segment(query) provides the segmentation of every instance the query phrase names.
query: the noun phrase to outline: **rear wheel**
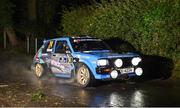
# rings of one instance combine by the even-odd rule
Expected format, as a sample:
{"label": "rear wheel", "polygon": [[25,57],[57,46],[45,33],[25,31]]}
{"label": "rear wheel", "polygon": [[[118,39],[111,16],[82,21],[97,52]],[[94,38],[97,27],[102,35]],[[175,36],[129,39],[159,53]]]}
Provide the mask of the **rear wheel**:
{"label": "rear wheel", "polygon": [[90,72],[90,71],[87,66],[83,64],[79,64],[78,69],[77,67],[76,79],[79,86],[83,87],[92,86],[92,84],[94,81],[94,79]]}
{"label": "rear wheel", "polygon": [[34,70],[36,77],[41,78],[42,77],[44,73],[44,69],[43,65],[42,65],[38,63],[38,64],[35,65],[35,72]]}

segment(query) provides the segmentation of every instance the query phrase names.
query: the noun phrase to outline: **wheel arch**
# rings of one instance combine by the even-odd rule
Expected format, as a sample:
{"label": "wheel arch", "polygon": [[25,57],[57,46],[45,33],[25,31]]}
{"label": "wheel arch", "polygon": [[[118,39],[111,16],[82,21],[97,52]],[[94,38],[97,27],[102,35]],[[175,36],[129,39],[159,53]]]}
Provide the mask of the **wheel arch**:
{"label": "wheel arch", "polygon": [[45,70],[45,73],[47,71],[49,67],[48,67],[46,63],[41,63],[37,61],[33,63],[33,66],[31,66],[31,70],[34,66],[34,69],[37,64],[41,64]]}
{"label": "wheel arch", "polygon": [[[91,75],[92,75],[93,78],[95,78],[95,76],[93,72],[92,66],[89,64],[85,62],[81,61],[82,62],[77,62],[75,65],[76,69],[75,70],[77,70],[79,64],[85,65],[89,70]],[[77,71],[75,71],[75,72],[76,72]]]}

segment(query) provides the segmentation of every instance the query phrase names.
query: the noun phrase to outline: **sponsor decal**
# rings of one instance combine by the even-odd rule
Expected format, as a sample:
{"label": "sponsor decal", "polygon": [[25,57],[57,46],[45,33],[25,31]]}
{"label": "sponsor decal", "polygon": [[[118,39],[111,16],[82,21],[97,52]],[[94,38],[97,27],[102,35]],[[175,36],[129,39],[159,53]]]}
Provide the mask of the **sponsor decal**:
{"label": "sponsor decal", "polygon": [[55,42],[51,41],[50,40],[48,47],[48,49],[51,49],[53,47],[53,43]]}
{"label": "sponsor decal", "polygon": [[52,52],[53,44],[54,46],[54,41],[50,41],[49,43],[46,51],[48,52]]}
{"label": "sponsor decal", "polygon": [[60,70],[62,70],[58,72],[66,73],[70,73],[73,69],[73,65],[69,63],[61,63],[54,60],[51,60],[51,65],[52,65]]}

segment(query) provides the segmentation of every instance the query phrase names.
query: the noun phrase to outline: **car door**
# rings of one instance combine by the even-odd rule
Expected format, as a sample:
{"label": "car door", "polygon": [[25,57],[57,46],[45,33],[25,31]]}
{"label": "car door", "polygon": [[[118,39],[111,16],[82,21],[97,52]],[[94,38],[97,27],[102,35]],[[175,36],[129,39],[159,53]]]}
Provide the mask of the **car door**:
{"label": "car door", "polygon": [[56,75],[54,76],[60,77],[71,78],[72,74],[73,70],[74,72],[73,58],[70,53],[69,47],[67,43],[67,41],[63,41],[57,40],[59,41],[56,41],[55,49],[54,53],[51,54],[51,71]]}

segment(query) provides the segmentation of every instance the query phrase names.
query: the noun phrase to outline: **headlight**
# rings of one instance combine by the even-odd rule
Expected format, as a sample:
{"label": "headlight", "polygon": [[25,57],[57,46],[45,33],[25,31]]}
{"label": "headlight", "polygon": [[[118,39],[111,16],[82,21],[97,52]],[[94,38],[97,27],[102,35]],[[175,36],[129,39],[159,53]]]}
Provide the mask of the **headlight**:
{"label": "headlight", "polygon": [[97,60],[97,65],[100,66],[105,66],[109,64],[109,61],[106,59],[99,59],[101,60]]}
{"label": "headlight", "polygon": [[137,66],[139,63],[139,61],[140,63],[142,59],[140,57],[136,57],[131,60],[133,61],[131,61],[134,66]]}
{"label": "headlight", "polygon": [[123,65],[123,61],[121,59],[117,59],[117,61],[116,59],[114,63],[116,67],[121,67]]}

